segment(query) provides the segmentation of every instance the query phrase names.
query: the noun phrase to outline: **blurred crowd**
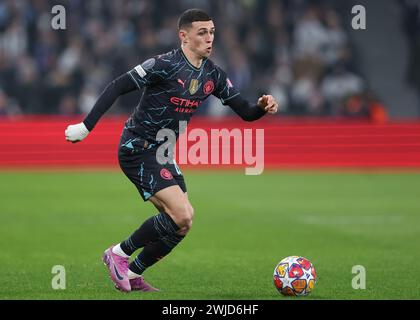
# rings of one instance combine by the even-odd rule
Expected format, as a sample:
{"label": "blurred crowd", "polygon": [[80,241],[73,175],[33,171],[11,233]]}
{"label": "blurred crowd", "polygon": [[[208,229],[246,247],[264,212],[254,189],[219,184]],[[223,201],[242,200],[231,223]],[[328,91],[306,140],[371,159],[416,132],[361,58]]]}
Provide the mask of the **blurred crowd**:
{"label": "blurred crowd", "polygon": [[[399,0],[400,5],[402,6],[403,12],[403,29],[407,37],[408,42],[409,46],[409,55],[407,73],[407,81],[418,94],[420,98],[420,1],[416,0]],[[420,104],[418,107],[420,111]]]}
{"label": "blurred crowd", "polygon": [[[177,17],[187,8],[196,7],[204,9],[212,16],[216,26],[216,43],[212,59],[227,71],[232,81],[249,100],[255,101],[260,94],[271,93],[279,100],[281,114],[300,115],[364,117],[385,117],[385,110],[358,71],[353,55],[350,41],[338,12],[331,6],[332,2],[301,0],[162,0],[158,1],[136,0],[70,0],[66,1],[34,0],[1,0],[0,5],[0,115],[27,114],[58,114],[69,115],[89,112],[101,92],[111,80],[152,56],[169,51],[179,46],[177,31]],[[130,113],[138,101],[138,93],[131,93],[117,100],[110,113]],[[51,25],[53,5],[62,4],[66,9],[66,30],[54,30]],[[210,99],[200,113],[215,116],[232,112],[215,99]]]}

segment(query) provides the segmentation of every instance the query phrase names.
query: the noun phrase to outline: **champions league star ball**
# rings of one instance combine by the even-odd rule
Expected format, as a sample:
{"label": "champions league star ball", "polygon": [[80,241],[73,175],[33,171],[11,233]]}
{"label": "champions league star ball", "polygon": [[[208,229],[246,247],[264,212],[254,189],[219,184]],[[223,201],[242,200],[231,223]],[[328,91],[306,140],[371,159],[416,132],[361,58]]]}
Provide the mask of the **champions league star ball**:
{"label": "champions league star ball", "polygon": [[303,257],[295,256],[291,256],[285,258],[278,263],[274,270],[273,279],[274,277],[274,285],[280,293],[286,296],[307,296],[313,289],[316,282],[316,272],[314,267],[310,261]]}

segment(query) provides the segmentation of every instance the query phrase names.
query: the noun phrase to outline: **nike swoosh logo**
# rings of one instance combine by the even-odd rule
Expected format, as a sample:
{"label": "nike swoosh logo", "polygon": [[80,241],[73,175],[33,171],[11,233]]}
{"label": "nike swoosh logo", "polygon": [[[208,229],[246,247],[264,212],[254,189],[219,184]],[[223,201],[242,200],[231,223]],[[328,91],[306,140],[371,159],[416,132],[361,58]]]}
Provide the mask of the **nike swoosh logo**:
{"label": "nike swoosh logo", "polygon": [[114,266],[114,270],[118,279],[121,281],[125,278],[121,276],[118,271],[115,265]]}

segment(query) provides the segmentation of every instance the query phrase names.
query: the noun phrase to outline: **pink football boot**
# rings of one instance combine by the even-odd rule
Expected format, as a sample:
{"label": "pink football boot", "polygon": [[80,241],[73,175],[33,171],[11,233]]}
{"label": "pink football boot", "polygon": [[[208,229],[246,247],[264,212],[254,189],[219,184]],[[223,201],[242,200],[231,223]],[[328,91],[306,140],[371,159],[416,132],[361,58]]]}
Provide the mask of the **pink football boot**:
{"label": "pink football boot", "polygon": [[159,289],[155,288],[146,282],[142,276],[141,277],[132,279],[130,279],[131,290],[135,291],[150,292],[156,292],[160,291]]}
{"label": "pink football boot", "polygon": [[107,267],[109,271],[110,278],[114,282],[116,287],[120,290],[124,292],[131,292],[131,287],[130,282],[127,275],[129,259],[120,256],[112,252],[112,248],[115,246],[112,246],[106,250],[102,256],[102,260]]}

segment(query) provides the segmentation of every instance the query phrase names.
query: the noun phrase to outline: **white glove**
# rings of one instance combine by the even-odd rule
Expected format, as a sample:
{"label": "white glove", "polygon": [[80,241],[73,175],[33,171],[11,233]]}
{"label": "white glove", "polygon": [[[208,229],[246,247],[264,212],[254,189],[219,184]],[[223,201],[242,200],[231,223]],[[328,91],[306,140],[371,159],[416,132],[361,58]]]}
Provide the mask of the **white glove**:
{"label": "white glove", "polygon": [[75,142],[82,141],[89,134],[89,130],[88,130],[83,122],[80,123],[75,125],[69,125],[65,131],[66,140],[68,141]]}

